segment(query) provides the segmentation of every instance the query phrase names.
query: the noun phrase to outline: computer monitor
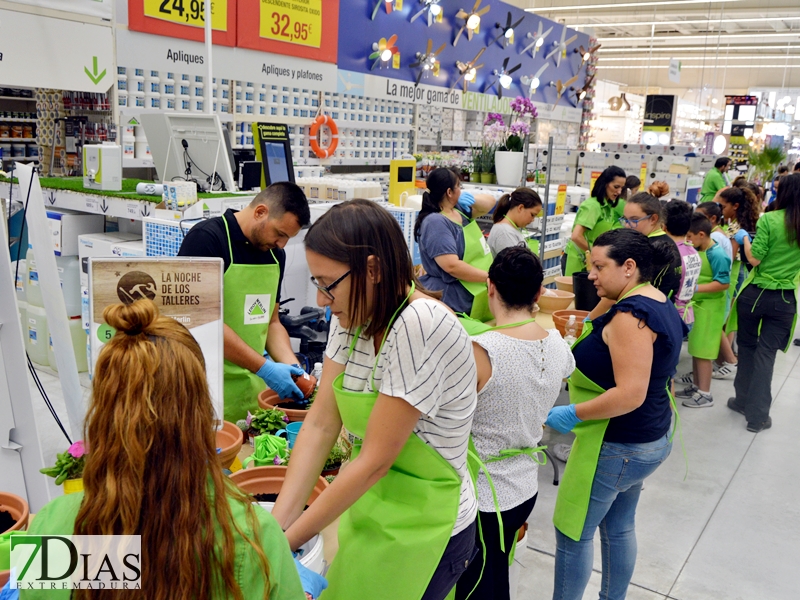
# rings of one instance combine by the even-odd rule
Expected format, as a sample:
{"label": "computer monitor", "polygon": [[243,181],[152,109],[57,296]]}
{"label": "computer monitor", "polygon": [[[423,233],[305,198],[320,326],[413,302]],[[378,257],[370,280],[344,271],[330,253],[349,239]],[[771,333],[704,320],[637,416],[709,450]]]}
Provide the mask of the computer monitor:
{"label": "computer monitor", "polygon": [[[140,118],[146,134],[155,168],[162,181],[183,180],[190,178],[195,179],[205,187],[211,186],[211,191],[236,191],[230,152],[226,144],[222,126],[217,114],[143,113]],[[189,168],[191,174],[186,176]]]}
{"label": "computer monitor", "polygon": [[262,162],[263,170],[262,187],[266,187],[274,183],[286,181],[293,182],[295,181],[291,147],[287,124],[265,123],[252,123],[256,160]]}

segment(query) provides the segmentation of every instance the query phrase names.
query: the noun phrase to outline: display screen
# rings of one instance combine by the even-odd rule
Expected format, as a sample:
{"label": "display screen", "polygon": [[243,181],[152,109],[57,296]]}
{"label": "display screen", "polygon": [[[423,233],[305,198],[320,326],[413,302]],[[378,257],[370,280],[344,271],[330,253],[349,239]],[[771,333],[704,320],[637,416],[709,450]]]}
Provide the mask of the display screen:
{"label": "display screen", "polygon": [[406,183],[415,181],[415,167],[408,167],[399,167],[397,173],[397,181],[401,183]]}
{"label": "display screen", "polygon": [[725,121],[723,124],[722,133],[725,134],[729,134],[731,133],[732,123],[731,121]]}
{"label": "display screen", "polygon": [[290,181],[288,170],[286,154],[286,148],[283,143],[267,142],[264,145],[266,149],[266,161],[265,165],[268,171],[269,175],[270,184],[278,182]]}
{"label": "display screen", "polygon": [[734,108],[736,108],[732,105],[727,105],[725,109],[724,118],[725,121],[728,121],[733,120],[734,114]]}
{"label": "display screen", "polygon": [[756,106],[750,105],[743,105],[738,107],[738,121],[754,121],[756,114]]}

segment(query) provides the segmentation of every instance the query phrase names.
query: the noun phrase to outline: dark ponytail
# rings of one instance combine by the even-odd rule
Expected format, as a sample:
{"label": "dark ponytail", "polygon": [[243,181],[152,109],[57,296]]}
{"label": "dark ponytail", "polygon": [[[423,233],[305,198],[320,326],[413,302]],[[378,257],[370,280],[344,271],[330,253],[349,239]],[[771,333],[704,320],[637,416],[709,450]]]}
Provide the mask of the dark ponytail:
{"label": "dark ponytail", "polygon": [[800,172],[795,172],[782,178],[779,186],[776,200],[771,205],[776,205],[776,210],[786,210],[785,221],[789,241],[793,242],[800,246]]}
{"label": "dark ponytail", "polygon": [[733,187],[720,191],[720,198],[725,200],[729,204],[737,206],[736,211],[736,220],[740,228],[748,232],[755,231],[757,218],[759,214],[758,209],[758,200],[756,194],[748,186],[744,186],[737,188]]}
{"label": "dark ponytail", "polygon": [[711,225],[716,226],[721,225],[722,217],[722,212],[720,206],[715,202],[704,202],[697,205],[696,210],[702,212],[710,221],[711,217],[716,217],[716,225]]}
{"label": "dark ponytail", "polygon": [[519,205],[529,209],[543,205],[540,196],[532,188],[520,187],[509,194],[505,194],[501,197],[493,214],[493,223],[500,223],[509,211]]}
{"label": "dark ponytail", "polygon": [[673,261],[673,253],[667,244],[653,244],[649,238],[636,230],[628,228],[621,228],[603,233],[595,240],[594,247],[608,247],[607,254],[620,267],[626,260],[631,259],[635,262],[640,274],[639,283],[648,283],[653,281],[654,276]]}
{"label": "dark ponytail", "polygon": [[419,242],[422,221],[430,214],[441,212],[441,203],[448,190],[456,190],[459,179],[451,169],[445,168],[437,168],[428,175],[426,182],[427,189],[422,195],[422,206],[414,226],[414,239]]}

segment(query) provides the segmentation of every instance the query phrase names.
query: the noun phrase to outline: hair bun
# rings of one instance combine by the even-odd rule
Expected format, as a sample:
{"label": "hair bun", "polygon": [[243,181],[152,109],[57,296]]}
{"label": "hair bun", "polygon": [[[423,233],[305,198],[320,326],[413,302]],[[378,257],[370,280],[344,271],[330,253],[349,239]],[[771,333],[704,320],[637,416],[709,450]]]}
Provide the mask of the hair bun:
{"label": "hair bun", "polygon": [[129,305],[121,304],[116,304],[106,307],[103,313],[104,320],[118,331],[133,336],[146,332],[159,316],[159,311],[155,304],[149,299],[140,299]]}
{"label": "hair bun", "polygon": [[655,181],[650,185],[648,189],[648,193],[657,198],[664,197],[670,193],[670,188],[667,182],[663,181]]}

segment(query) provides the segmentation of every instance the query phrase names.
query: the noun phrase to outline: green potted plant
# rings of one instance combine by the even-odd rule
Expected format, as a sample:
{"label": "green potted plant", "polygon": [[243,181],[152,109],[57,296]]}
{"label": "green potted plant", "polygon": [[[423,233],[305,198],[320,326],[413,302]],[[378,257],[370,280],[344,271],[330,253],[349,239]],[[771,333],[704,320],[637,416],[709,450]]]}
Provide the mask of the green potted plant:
{"label": "green potted plant", "polygon": [[473,177],[471,179],[475,182],[481,182],[481,177],[483,164],[482,149],[480,148],[471,147],[471,160]]}
{"label": "green potted plant", "polygon": [[497,175],[497,180],[500,185],[519,185],[524,167],[524,146],[531,129],[531,125],[538,116],[537,109],[529,99],[519,95],[510,104],[512,112],[507,124],[501,115],[496,113],[489,113],[484,123],[485,127],[489,126],[489,133],[498,146],[495,156],[495,167]]}
{"label": "green potted plant", "polygon": [[56,485],[60,485],[64,484],[64,493],[66,494],[83,491],[82,476],[86,461],[86,452],[84,442],[80,440],[75,442],[64,452],[57,455],[56,464],[51,467],[40,469],[41,473],[54,478]]}
{"label": "green potted plant", "polygon": [[253,413],[248,413],[247,419],[245,420],[249,427],[248,432],[249,443],[253,446],[253,438],[259,435],[266,434],[273,435],[285,427],[289,422],[288,416],[282,411],[274,409],[263,409],[259,408]]}
{"label": "green potted plant", "polygon": [[323,468],[321,476],[326,477],[337,475],[341,466],[344,461],[349,459],[350,455],[350,451],[344,448],[340,442],[337,442],[333,447]]}
{"label": "green potted plant", "polygon": [[786,160],[787,156],[782,147],[772,147],[766,146],[759,152],[749,152],[748,158],[748,162],[751,172],[751,176],[761,179],[762,183],[766,184],[772,181],[776,167]]}

